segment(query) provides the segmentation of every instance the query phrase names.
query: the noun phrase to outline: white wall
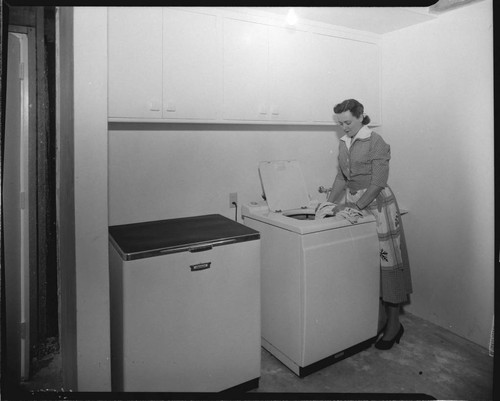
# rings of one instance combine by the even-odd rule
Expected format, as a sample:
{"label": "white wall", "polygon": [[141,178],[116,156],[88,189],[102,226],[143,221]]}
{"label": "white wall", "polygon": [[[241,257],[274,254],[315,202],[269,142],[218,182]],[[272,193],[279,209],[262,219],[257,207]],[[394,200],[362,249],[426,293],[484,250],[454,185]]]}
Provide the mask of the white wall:
{"label": "white wall", "polygon": [[111,391],[110,375],[109,267],[108,258],[108,194],[107,157],[108,153],[107,118],[107,8],[75,7],[74,12],[74,163],[75,232],[76,292],[77,368],[78,391]]}
{"label": "white wall", "polygon": [[[383,52],[383,126],[377,129],[391,145],[392,153],[390,184],[395,191],[401,206],[411,210],[404,222],[410,253],[414,290],[409,311],[442,326],[483,346],[488,345],[493,309],[494,234],[493,229],[493,150],[492,3],[486,0],[441,15],[435,20],[385,35],[382,42]],[[109,133],[109,221],[110,225],[211,213],[219,213],[232,218],[235,210],[229,208],[229,192],[238,192],[239,204],[260,199],[261,189],[256,166],[260,160],[297,159],[301,162],[310,194],[316,198],[318,185],[330,185],[335,174],[338,137],[333,128],[200,125],[113,124]]]}
{"label": "white wall", "polygon": [[390,181],[400,202],[410,210],[405,227],[409,249],[414,291],[408,311],[440,325],[483,346],[488,346],[492,320],[494,295],[494,232],[493,67],[492,1],[486,0],[441,15],[435,20],[383,36],[383,94],[383,123],[384,136],[391,145],[392,156]]}
{"label": "white wall", "polygon": [[76,299],[75,295],[76,281],[75,250],[75,213],[74,186],[74,136],[73,101],[74,97],[73,62],[73,9],[69,7],[61,7],[56,14],[56,91],[57,95],[56,116],[57,154],[56,158],[57,170],[57,192],[65,196],[58,196],[57,214],[58,247],[59,324],[60,330],[59,337],[62,377],[64,388],[70,390],[77,390],[77,360]]}
{"label": "white wall", "polygon": [[334,127],[285,127],[222,125],[178,125],[170,126],[150,124],[128,129],[125,124],[115,125],[109,134],[109,216],[111,225],[212,213],[219,213],[233,219],[235,210],[229,208],[229,192],[237,192],[239,205],[261,199],[262,191],[258,171],[259,161],[294,159],[299,160],[308,186],[309,194],[314,198],[325,200],[325,196],[317,191],[320,185],[331,186],[336,172],[339,135],[334,131]]}

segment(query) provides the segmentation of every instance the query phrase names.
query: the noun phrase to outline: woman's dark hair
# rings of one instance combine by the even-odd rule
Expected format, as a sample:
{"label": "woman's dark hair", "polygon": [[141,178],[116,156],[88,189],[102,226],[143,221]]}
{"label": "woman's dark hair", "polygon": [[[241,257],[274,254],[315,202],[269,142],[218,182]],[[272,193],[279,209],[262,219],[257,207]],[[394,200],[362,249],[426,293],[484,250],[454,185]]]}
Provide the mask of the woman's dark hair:
{"label": "woman's dark hair", "polygon": [[[348,99],[334,106],[334,113],[339,114],[348,111],[350,111],[352,115],[358,118],[363,115],[364,111],[364,107],[361,103],[354,99]],[[369,116],[365,115],[363,117],[362,124],[365,125],[369,124],[371,120],[370,120]]]}

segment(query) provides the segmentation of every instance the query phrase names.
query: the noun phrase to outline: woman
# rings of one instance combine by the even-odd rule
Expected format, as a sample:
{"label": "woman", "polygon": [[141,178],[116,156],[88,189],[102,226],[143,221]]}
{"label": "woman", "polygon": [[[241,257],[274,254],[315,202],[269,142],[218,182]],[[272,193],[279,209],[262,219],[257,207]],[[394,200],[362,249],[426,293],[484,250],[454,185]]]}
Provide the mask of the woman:
{"label": "woman", "polygon": [[368,128],[370,118],[364,114],[364,106],[355,99],[348,99],[335,106],[334,111],[339,124],[346,134],[340,139],[338,160],[339,168],[327,201],[337,203],[344,201],[346,206],[368,211],[375,216],[379,241],[381,281],[381,300],[385,307],[387,321],[381,331],[385,335],[374,345],[379,349],[390,349],[403,335],[404,329],[399,320],[400,305],[408,300],[408,296],[412,291],[411,277],[406,246],[399,209],[394,195],[387,183],[389,171],[390,147],[380,135]]}

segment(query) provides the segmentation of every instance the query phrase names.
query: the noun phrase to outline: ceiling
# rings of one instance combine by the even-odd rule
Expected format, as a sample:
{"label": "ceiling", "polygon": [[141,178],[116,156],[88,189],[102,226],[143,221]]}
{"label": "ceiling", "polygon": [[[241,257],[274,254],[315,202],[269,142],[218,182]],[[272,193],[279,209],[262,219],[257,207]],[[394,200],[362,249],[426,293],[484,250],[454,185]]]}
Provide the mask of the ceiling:
{"label": "ceiling", "polygon": [[[417,24],[433,20],[441,13],[455,8],[481,0],[440,0],[431,7],[293,7],[294,11],[298,18],[299,24],[301,20],[306,20],[324,23],[377,34],[383,34],[391,32]],[[279,16],[284,18],[291,7],[244,7],[249,12],[278,14]]]}
{"label": "ceiling", "polygon": [[[318,22],[379,34],[383,34],[397,30],[416,24],[432,20],[436,17],[428,12],[427,8],[384,7],[293,7],[299,23],[303,19]],[[277,14],[284,18],[291,7],[248,7],[247,10]]]}

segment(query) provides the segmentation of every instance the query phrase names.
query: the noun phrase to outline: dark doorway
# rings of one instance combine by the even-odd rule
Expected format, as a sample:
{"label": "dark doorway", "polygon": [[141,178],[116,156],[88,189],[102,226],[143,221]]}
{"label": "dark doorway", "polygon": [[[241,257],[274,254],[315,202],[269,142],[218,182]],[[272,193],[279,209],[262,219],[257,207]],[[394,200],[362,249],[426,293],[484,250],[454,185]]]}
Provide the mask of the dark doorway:
{"label": "dark doorway", "polygon": [[56,104],[55,77],[56,48],[55,43],[55,7],[15,7],[4,4],[3,11],[6,17],[9,32],[24,30],[34,33],[29,35],[29,61],[30,87],[29,110],[29,207],[30,211],[29,238],[29,342],[30,376],[46,365],[59,350],[58,254],[57,248],[56,201],[56,122],[55,109]]}

